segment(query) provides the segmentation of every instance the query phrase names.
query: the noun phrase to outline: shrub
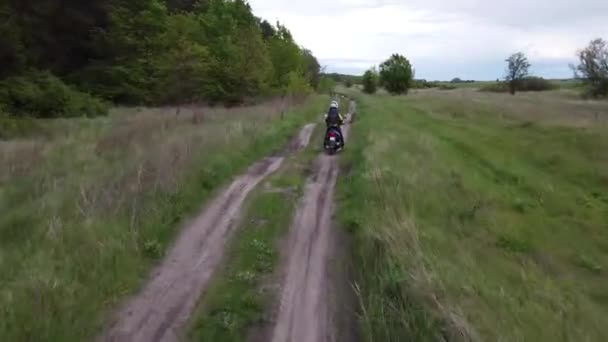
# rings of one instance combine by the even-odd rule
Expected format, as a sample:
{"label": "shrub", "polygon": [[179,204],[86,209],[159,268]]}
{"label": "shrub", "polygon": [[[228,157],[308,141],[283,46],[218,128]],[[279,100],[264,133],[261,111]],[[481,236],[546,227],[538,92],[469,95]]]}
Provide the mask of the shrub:
{"label": "shrub", "polygon": [[437,87],[441,90],[452,90],[457,89],[457,87],[449,84],[441,84]]}
{"label": "shrub", "polygon": [[439,84],[436,82],[430,82],[426,80],[422,79],[423,80],[414,80],[412,84],[412,88],[417,89],[424,89],[435,88],[439,87]]}
{"label": "shrub", "polygon": [[378,81],[378,74],[375,68],[366,71],[363,77],[362,84],[363,82],[363,90],[364,92],[369,94],[373,94],[377,91]]}
{"label": "shrub", "polygon": [[486,92],[496,92],[498,93],[509,92],[509,88],[507,83],[501,82],[498,82],[494,83],[489,83],[482,86],[479,90],[479,91]]}
{"label": "shrub", "polygon": [[31,72],[23,76],[8,78],[0,82],[0,104],[9,115],[19,117],[29,116],[40,118],[75,117],[83,116],[90,117],[108,114],[108,107],[104,102],[85,93],[80,92],[69,87],[58,78],[47,72]]}
{"label": "shrub", "polygon": [[542,91],[553,90],[557,88],[557,86],[551,82],[541,77],[534,77],[532,76],[522,79],[517,86],[517,90],[522,91]]}
{"label": "shrub", "polygon": [[332,78],[327,76],[322,76],[320,79],[319,85],[317,89],[317,92],[321,94],[327,94],[331,93],[334,89],[336,85],[336,81]]}
{"label": "shrub", "polygon": [[306,78],[300,74],[296,72],[290,72],[288,76],[288,84],[285,90],[285,95],[295,99],[304,97],[310,94],[313,90]]}
{"label": "shrub", "polygon": [[[532,91],[544,91],[553,90],[559,87],[548,80],[540,77],[535,77],[531,76],[518,81],[515,84],[515,90],[523,92]],[[509,83],[505,82],[498,82],[494,83],[487,84],[480,88],[480,91],[487,92],[493,92],[502,93],[510,91]]]}
{"label": "shrub", "polygon": [[406,94],[412,85],[414,73],[411,64],[407,58],[398,54],[393,54],[388,60],[381,64],[380,69],[380,84],[385,87],[388,92],[392,94]]}

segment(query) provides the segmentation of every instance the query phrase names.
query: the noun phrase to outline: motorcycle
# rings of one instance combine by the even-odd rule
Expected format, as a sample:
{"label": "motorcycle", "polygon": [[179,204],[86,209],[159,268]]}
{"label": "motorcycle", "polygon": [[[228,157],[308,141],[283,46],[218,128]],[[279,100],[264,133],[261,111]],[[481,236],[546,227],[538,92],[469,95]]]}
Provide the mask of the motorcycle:
{"label": "motorcycle", "polygon": [[338,129],[334,126],[328,128],[325,138],[325,150],[329,155],[333,155],[340,151],[343,147],[343,138]]}

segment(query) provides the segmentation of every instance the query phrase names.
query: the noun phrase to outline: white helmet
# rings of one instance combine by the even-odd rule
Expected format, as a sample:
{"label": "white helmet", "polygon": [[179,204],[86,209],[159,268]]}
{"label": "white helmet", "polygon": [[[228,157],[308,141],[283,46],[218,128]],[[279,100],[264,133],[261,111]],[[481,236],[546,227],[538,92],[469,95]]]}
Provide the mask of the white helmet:
{"label": "white helmet", "polygon": [[336,101],[332,101],[331,106],[330,104],[330,108],[339,108],[338,102]]}

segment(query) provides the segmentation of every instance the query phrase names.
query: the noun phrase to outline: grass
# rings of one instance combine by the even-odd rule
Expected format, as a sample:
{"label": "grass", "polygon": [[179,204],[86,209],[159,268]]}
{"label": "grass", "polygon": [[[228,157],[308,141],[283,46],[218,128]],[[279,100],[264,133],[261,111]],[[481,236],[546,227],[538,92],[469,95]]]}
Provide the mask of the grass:
{"label": "grass", "polygon": [[608,303],[606,292],[608,252],[608,132],[606,103],[583,101],[564,96],[562,91],[512,96],[480,93],[467,90],[444,92],[431,90],[400,97],[359,95],[359,114],[345,164],[351,172],[339,181],[342,223],[355,235],[355,252],[363,316],[361,320],[366,341],[488,340],[493,341],[599,341],[607,339]]}
{"label": "grass", "polygon": [[304,123],[323,112],[327,97],[317,97],[297,107],[281,102],[270,102],[264,105],[227,110],[203,108],[182,109],[178,114],[174,109],[117,109],[107,118],[43,121],[45,136],[0,141],[0,307],[0,341],[80,341],[93,339],[103,324],[105,315],[140,285],[150,268],[160,257],[177,232],[181,221],[193,212],[221,186],[256,160],[281,149]]}
{"label": "grass", "polygon": [[[445,85],[456,88],[460,89],[469,88],[474,88],[478,89],[486,87],[493,85],[497,83],[496,81],[476,81],[474,82],[453,83],[449,82],[439,82],[440,86]],[[566,79],[562,80],[558,79],[548,79],[556,88],[565,89],[579,89],[582,87],[582,83],[578,80],[572,79]]]}
{"label": "grass", "polygon": [[191,335],[191,340],[202,341],[241,341],[246,340],[249,330],[256,325],[264,325],[265,318],[264,313],[278,298],[275,284],[277,280],[273,279],[281,252],[280,241],[288,232],[297,205],[302,194],[306,179],[311,169],[312,160],[321,150],[318,142],[322,140],[322,131],[318,125],[309,147],[298,155],[290,157],[286,160],[283,167],[252,195],[248,202],[246,213],[235,238],[231,243],[223,272],[217,276],[211,288],[207,291],[199,313],[195,319]]}

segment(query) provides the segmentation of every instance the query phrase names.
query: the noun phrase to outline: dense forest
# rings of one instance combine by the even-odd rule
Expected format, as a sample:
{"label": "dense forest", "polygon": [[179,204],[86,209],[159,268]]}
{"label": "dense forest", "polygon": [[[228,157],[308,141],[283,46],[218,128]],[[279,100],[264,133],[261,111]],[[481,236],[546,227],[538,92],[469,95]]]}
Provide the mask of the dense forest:
{"label": "dense forest", "polygon": [[67,0],[0,0],[0,111],[13,116],[57,117],[62,116],[92,116],[106,113],[106,103],[164,105],[188,103],[237,104],[262,96],[303,94],[319,85],[320,65],[311,52],[298,46],[288,29],[278,23],[274,25],[255,16],[245,0],[103,0],[89,1]]}

